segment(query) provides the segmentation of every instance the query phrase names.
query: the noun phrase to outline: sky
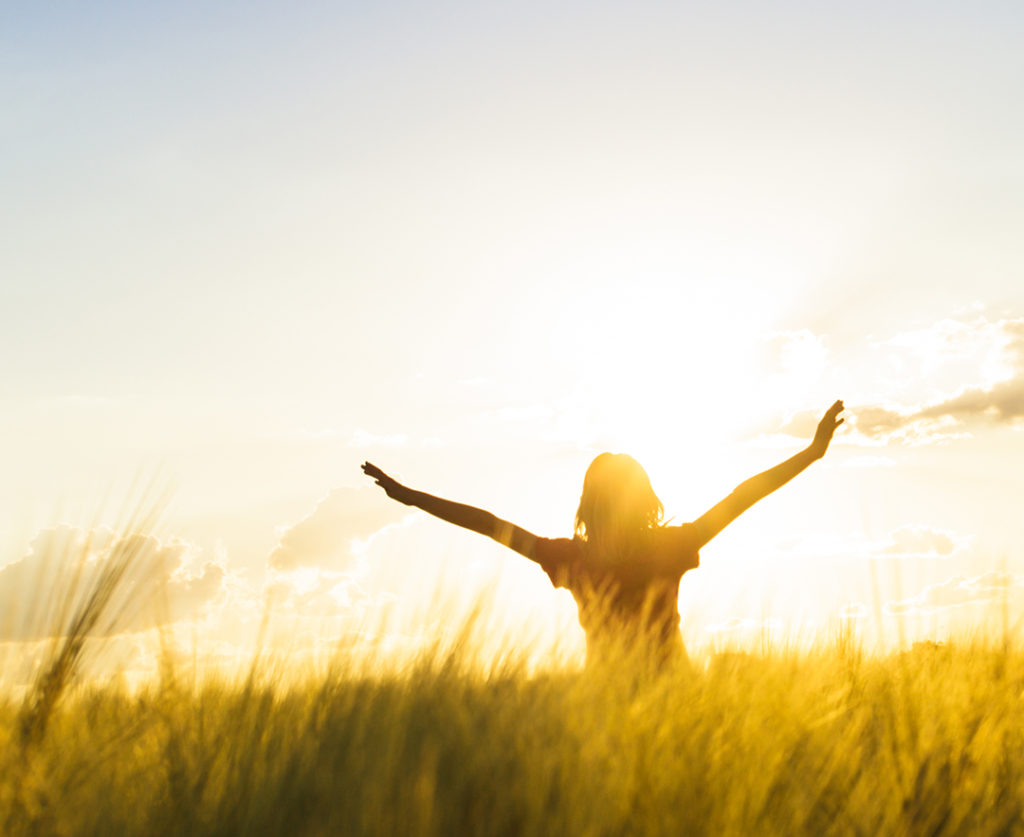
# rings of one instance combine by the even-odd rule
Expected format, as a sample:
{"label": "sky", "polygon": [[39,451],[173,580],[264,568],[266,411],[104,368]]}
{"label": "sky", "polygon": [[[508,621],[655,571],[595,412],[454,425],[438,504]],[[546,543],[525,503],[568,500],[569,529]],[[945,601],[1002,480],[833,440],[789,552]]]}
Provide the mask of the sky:
{"label": "sky", "polygon": [[[673,523],[694,519],[744,479],[799,451],[830,402],[843,397],[848,415],[827,458],[738,520],[707,547],[679,591],[684,635],[691,648],[770,629],[786,637],[854,625],[867,636],[936,636],[985,624],[998,601],[1015,621],[1024,615],[1020,458],[1024,452],[1024,110],[1024,10],[1019,3],[639,3],[94,3],[13,4],[0,31],[0,357],[0,598],[14,614],[53,569],[47,555],[107,549],[147,497],[167,496],[149,547],[177,599],[161,619],[230,653],[253,641],[268,607],[282,634],[326,645],[378,618],[384,642],[442,624],[455,603],[483,603],[490,624],[580,642],[572,602],[521,556],[389,502],[357,468],[367,458],[414,487],[487,508],[543,536],[569,536],[585,467],[600,450],[631,452],[647,469]],[[28,610],[0,626],[8,644],[39,639]],[[120,637],[137,654],[139,623]]]}

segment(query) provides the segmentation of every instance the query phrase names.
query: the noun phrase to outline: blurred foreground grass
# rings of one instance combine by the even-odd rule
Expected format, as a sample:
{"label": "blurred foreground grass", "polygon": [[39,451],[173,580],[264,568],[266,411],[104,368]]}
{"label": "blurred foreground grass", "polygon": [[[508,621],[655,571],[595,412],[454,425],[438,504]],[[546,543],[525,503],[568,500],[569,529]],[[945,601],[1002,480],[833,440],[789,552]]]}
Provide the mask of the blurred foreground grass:
{"label": "blurred foreground grass", "polygon": [[[8,618],[7,635],[33,637],[32,618],[45,621],[48,649],[28,684],[0,686],[0,835],[355,835],[1024,834],[1024,652],[1005,627],[1001,638],[918,644],[908,651],[866,655],[849,632],[809,648],[719,653],[700,659],[694,670],[657,671],[633,653],[583,671],[552,660],[546,669],[525,649],[483,652],[478,620],[404,661],[385,660],[341,646],[331,663],[316,670],[285,658],[259,657],[237,677],[196,673],[202,662],[180,663],[166,647],[156,675],[135,688],[85,675],[103,644],[161,596],[145,580],[157,577],[144,534],[59,547],[23,618]],[[21,646],[8,642],[8,661]]]}
{"label": "blurred foreground grass", "polygon": [[5,698],[0,705],[0,829],[5,835],[343,834],[347,835],[488,834],[1003,834],[1024,831],[1024,651],[1003,644],[964,641],[875,657],[864,655],[848,640],[806,651],[718,654],[697,674],[679,671],[657,675],[624,661],[602,670],[528,673],[514,662],[487,671],[459,647],[422,658],[401,671],[375,675],[343,663],[302,681],[287,681],[267,667],[240,681],[191,680],[165,667],[162,677],[137,691],[69,684],[40,732],[25,734],[25,699]]}

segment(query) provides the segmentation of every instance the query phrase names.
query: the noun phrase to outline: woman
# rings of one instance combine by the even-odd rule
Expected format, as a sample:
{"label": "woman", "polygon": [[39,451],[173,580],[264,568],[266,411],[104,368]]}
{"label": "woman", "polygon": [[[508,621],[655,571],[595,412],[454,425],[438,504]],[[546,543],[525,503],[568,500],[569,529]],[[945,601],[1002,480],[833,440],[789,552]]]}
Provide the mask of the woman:
{"label": "woman", "polygon": [[662,526],[663,507],[642,467],[629,455],[602,453],[588,467],[577,512],[574,538],[543,539],[486,511],[407,488],[367,461],[361,467],[393,500],[422,509],[439,518],[490,537],[541,565],[555,586],[568,588],[578,604],[580,623],[587,636],[588,662],[605,655],[606,649],[643,647],[653,651],[658,659],[685,658],[679,627],[678,588],[682,575],[699,564],[699,550],[746,509],[792,479],[825,453],[836,429],[845,419],[837,419],[844,406],[840,399],[824,415],[809,446],[786,461],[741,483],[731,494],[693,522],[677,526]]}

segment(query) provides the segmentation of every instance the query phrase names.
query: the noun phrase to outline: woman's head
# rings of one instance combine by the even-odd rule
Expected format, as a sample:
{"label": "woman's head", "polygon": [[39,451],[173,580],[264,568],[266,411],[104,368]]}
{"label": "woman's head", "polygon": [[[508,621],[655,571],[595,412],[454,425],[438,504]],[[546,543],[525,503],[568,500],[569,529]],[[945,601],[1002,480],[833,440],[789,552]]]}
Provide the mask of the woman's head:
{"label": "woman's head", "polygon": [[579,506],[576,514],[575,527],[576,535],[590,542],[602,542],[619,545],[625,539],[659,525],[664,513],[663,505],[654,492],[647,474],[635,459],[625,454],[602,453],[593,460],[586,472]]}

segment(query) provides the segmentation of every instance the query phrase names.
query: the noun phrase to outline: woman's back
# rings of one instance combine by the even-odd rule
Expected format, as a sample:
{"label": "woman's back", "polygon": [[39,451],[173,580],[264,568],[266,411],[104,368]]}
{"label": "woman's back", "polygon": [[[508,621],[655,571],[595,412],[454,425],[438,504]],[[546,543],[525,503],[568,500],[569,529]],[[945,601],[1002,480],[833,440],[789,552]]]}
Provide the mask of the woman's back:
{"label": "woman's back", "polygon": [[533,557],[540,564],[556,587],[564,587],[571,592],[578,606],[580,623],[586,633],[589,653],[607,636],[630,645],[642,641],[651,641],[666,648],[682,644],[679,632],[678,591],[682,574],[699,566],[699,557],[693,525],[682,526],[654,527],[635,536],[629,545],[610,555],[582,538],[538,539]]}

